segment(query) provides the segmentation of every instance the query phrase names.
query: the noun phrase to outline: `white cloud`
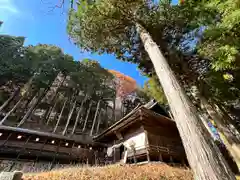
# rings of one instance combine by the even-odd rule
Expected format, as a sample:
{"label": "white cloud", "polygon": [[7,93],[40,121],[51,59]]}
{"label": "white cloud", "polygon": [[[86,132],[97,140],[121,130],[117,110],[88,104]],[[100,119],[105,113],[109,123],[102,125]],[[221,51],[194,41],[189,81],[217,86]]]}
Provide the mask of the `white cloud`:
{"label": "white cloud", "polygon": [[0,0],[0,11],[4,11],[2,12],[7,13],[15,14],[19,13],[19,11],[12,1],[13,0]]}

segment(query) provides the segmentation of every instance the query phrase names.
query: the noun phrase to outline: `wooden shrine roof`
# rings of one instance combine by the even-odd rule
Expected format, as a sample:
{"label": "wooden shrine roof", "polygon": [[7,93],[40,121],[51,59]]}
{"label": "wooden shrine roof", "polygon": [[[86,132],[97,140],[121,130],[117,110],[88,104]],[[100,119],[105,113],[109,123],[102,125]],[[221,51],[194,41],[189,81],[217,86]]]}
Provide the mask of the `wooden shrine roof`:
{"label": "wooden shrine roof", "polygon": [[[8,131],[14,133],[20,133],[30,135],[43,137],[48,138],[61,139],[59,140],[74,141],[82,144],[87,143],[92,143],[90,142],[84,142],[85,138],[82,139],[78,137],[74,137],[66,136],[61,135],[47,132],[44,132],[33,130],[22,128],[8,126],[2,125],[0,127],[0,131]],[[83,134],[82,136],[84,136]]]}
{"label": "wooden shrine roof", "polygon": [[144,105],[139,105],[130,112],[125,116],[121,119],[115,123],[107,129],[98,135],[94,137],[94,140],[97,141],[104,137],[114,133],[120,129],[122,129],[128,127],[134,123],[138,122],[139,121],[148,121],[151,119],[153,119],[159,122],[159,123],[170,124],[174,125],[175,127],[175,121],[174,121],[168,117],[155,112],[151,110],[153,107],[157,105],[157,103],[153,102],[151,102]]}

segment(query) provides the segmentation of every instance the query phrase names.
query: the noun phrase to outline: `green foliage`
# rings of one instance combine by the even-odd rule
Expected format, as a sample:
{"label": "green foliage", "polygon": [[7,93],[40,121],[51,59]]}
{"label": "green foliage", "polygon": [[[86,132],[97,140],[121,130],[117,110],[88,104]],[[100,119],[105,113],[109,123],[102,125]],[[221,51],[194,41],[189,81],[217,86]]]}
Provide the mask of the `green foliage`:
{"label": "green foliage", "polygon": [[204,32],[202,40],[199,44],[199,52],[211,60],[212,67],[215,71],[219,71],[232,70],[239,69],[237,62],[239,58],[240,36],[239,32],[240,24],[240,5],[238,0],[232,0],[220,1],[212,0],[207,3],[206,7],[207,6],[216,11],[216,16],[218,20],[208,26],[208,27]]}
{"label": "green foliage", "polygon": [[167,100],[164,93],[162,88],[156,76],[154,76],[150,78],[149,77],[148,81],[145,82],[144,87],[144,91],[148,96],[153,98],[158,102],[161,104],[167,105]]}
{"label": "green foliage", "polygon": [[[0,101],[3,103],[13,92],[16,87],[21,87],[21,91],[20,95],[22,96],[27,93],[29,98],[44,90],[45,91],[43,95],[46,95],[47,91],[53,88],[59,88],[58,101],[63,102],[68,97],[70,97],[75,94],[80,94],[80,96],[87,94],[89,99],[97,100],[102,99],[111,99],[116,96],[116,90],[114,86],[112,74],[100,66],[100,64],[96,61],[92,60],[74,61],[72,56],[63,53],[63,52],[59,47],[52,45],[41,44],[34,46],[23,47],[24,38],[3,35],[5,36],[0,36],[0,73],[1,77],[0,84]],[[47,96],[49,103],[54,103],[50,101],[54,95],[53,91]],[[64,82],[61,87],[57,87],[62,83],[59,83],[64,80]]]}

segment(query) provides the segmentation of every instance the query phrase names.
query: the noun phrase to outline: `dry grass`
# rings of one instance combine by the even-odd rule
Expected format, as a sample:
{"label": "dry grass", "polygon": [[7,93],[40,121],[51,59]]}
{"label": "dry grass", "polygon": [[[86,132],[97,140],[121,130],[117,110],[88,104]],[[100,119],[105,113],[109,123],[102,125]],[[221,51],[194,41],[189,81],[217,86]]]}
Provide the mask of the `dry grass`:
{"label": "dry grass", "polygon": [[164,164],[147,164],[145,165],[130,165],[122,166],[116,165],[101,167],[77,168],[77,167],[53,171],[49,172],[45,172],[36,174],[27,174],[24,176],[24,180],[193,180],[191,171],[184,169],[172,167]]}

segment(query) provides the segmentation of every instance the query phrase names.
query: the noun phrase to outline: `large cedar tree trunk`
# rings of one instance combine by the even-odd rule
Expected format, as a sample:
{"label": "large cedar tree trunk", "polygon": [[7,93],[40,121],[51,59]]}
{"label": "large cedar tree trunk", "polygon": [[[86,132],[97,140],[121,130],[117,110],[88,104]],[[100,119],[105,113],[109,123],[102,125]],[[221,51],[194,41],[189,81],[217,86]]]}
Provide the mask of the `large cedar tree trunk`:
{"label": "large cedar tree trunk", "polygon": [[137,22],[136,26],[137,30],[144,45],[145,49],[148,53],[151,60],[154,66],[157,75],[163,88],[175,120],[183,143],[189,163],[192,169],[197,180],[234,180],[235,177],[219,150],[214,143],[212,139],[208,136],[204,127],[201,121],[197,116],[195,107],[191,104],[185,93],[181,87],[166,60],[159,49],[157,45],[152,39],[148,32],[139,24]]}
{"label": "large cedar tree trunk", "polygon": [[202,96],[201,95],[200,100],[201,104],[206,110],[213,120],[215,122],[217,130],[218,130],[221,138],[229,152],[232,156],[238,167],[239,170],[240,168],[240,143],[239,134],[237,130],[234,125],[230,122],[224,122],[226,121],[222,115],[221,113],[217,112],[213,106]]}

